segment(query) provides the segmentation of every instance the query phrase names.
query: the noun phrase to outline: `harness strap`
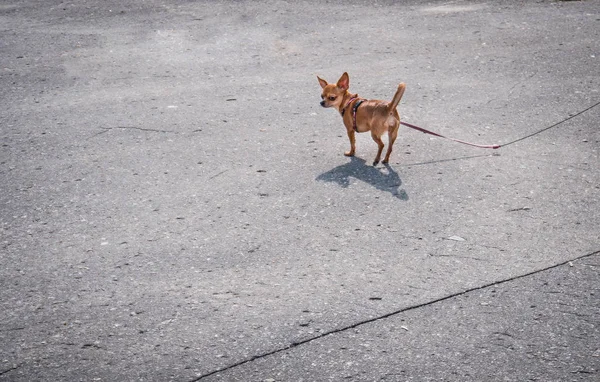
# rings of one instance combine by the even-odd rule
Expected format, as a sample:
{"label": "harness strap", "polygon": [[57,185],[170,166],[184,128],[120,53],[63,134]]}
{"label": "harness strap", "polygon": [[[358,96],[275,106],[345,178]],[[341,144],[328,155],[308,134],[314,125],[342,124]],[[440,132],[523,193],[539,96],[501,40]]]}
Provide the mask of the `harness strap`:
{"label": "harness strap", "polygon": [[366,100],[362,99],[360,99],[354,104],[353,109],[353,115],[352,113],[353,121],[353,128],[355,132],[358,132],[356,118],[356,114],[358,107]]}
{"label": "harness strap", "polygon": [[351,97],[347,102],[345,106],[342,108],[341,113],[342,117],[344,116],[346,109],[351,102],[358,98],[358,95],[354,95],[356,96]]}

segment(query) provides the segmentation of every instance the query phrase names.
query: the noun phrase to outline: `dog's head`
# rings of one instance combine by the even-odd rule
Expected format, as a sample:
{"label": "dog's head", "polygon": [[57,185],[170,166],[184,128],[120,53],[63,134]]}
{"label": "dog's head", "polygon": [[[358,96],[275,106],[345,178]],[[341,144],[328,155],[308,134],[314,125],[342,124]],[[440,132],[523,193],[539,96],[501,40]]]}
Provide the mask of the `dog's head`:
{"label": "dog's head", "polygon": [[323,79],[317,76],[319,83],[323,90],[321,95],[322,101],[320,102],[321,106],[326,107],[335,107],[338,109],[340,109],[342,101],[344,94],[348,91],[349,85],[349,75],[345,72],[335,84],[330,84]]}

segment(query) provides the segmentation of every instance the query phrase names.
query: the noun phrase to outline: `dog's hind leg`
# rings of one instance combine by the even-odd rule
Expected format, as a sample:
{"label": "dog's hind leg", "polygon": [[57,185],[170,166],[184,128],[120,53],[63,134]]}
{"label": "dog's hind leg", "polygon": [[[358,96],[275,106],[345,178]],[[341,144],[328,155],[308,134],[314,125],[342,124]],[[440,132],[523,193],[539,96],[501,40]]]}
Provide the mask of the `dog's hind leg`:
{"label": "dog's hind leg", "polygon": [[383,163],[385,164],[389,163],[389,159],[392,152],[393,146],[398,134],[398,126],[395,127],[388,132],[388,141],[389,139],[388,147]]}
{"label": "dog's hind leg", "polygon": [[384,147],[384,144],[380,136],[377,135],[373,130],[371,135],[373,140],[377,143],[378,147],[378,150],[377,155],[373,163],[374,166],[378,164]]}

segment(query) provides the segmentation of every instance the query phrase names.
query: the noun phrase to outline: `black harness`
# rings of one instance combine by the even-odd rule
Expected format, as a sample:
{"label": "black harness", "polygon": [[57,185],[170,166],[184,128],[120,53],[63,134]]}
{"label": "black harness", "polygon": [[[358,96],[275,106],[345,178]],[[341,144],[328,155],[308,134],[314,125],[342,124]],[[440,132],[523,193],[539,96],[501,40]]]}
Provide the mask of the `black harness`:
{"label": "black harness", "polygon": [[[356,114],[358,107],[366,100],[364,99],[358,99],[354,104],[352,110],[353,126],[354,132],[358,132],[356,120]],[[343,108],[341,112],[342,117],[344,116],[346,108]],[[355,96],[347,103],[352,102],[353,99],[357,97],[358,96]]]}
{"label": "black harness", "polygon": [[366,100],[362,99],[360,99],[356,101],[353,107],[353,111],[352,115],[353,119],[353,128],[355,132],[358,132],[356,120],[356,114],[358,107]]}

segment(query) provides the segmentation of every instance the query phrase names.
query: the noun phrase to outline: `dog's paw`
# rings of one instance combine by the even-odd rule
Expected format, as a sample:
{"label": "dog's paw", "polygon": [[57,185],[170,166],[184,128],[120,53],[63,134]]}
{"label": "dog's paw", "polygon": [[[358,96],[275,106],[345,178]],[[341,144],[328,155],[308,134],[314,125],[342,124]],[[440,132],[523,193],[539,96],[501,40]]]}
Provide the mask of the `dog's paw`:
{"label": "dog's paw", "polygon": [[374,161],[373,164],[373,166],[377,166],[379,162],[380,161]]}
{"label": "dog's paw", "polygon": [[352,157],[356,154],[354,152],[350,151],[349,152],[345,152],[344,155],[348,157]]}

